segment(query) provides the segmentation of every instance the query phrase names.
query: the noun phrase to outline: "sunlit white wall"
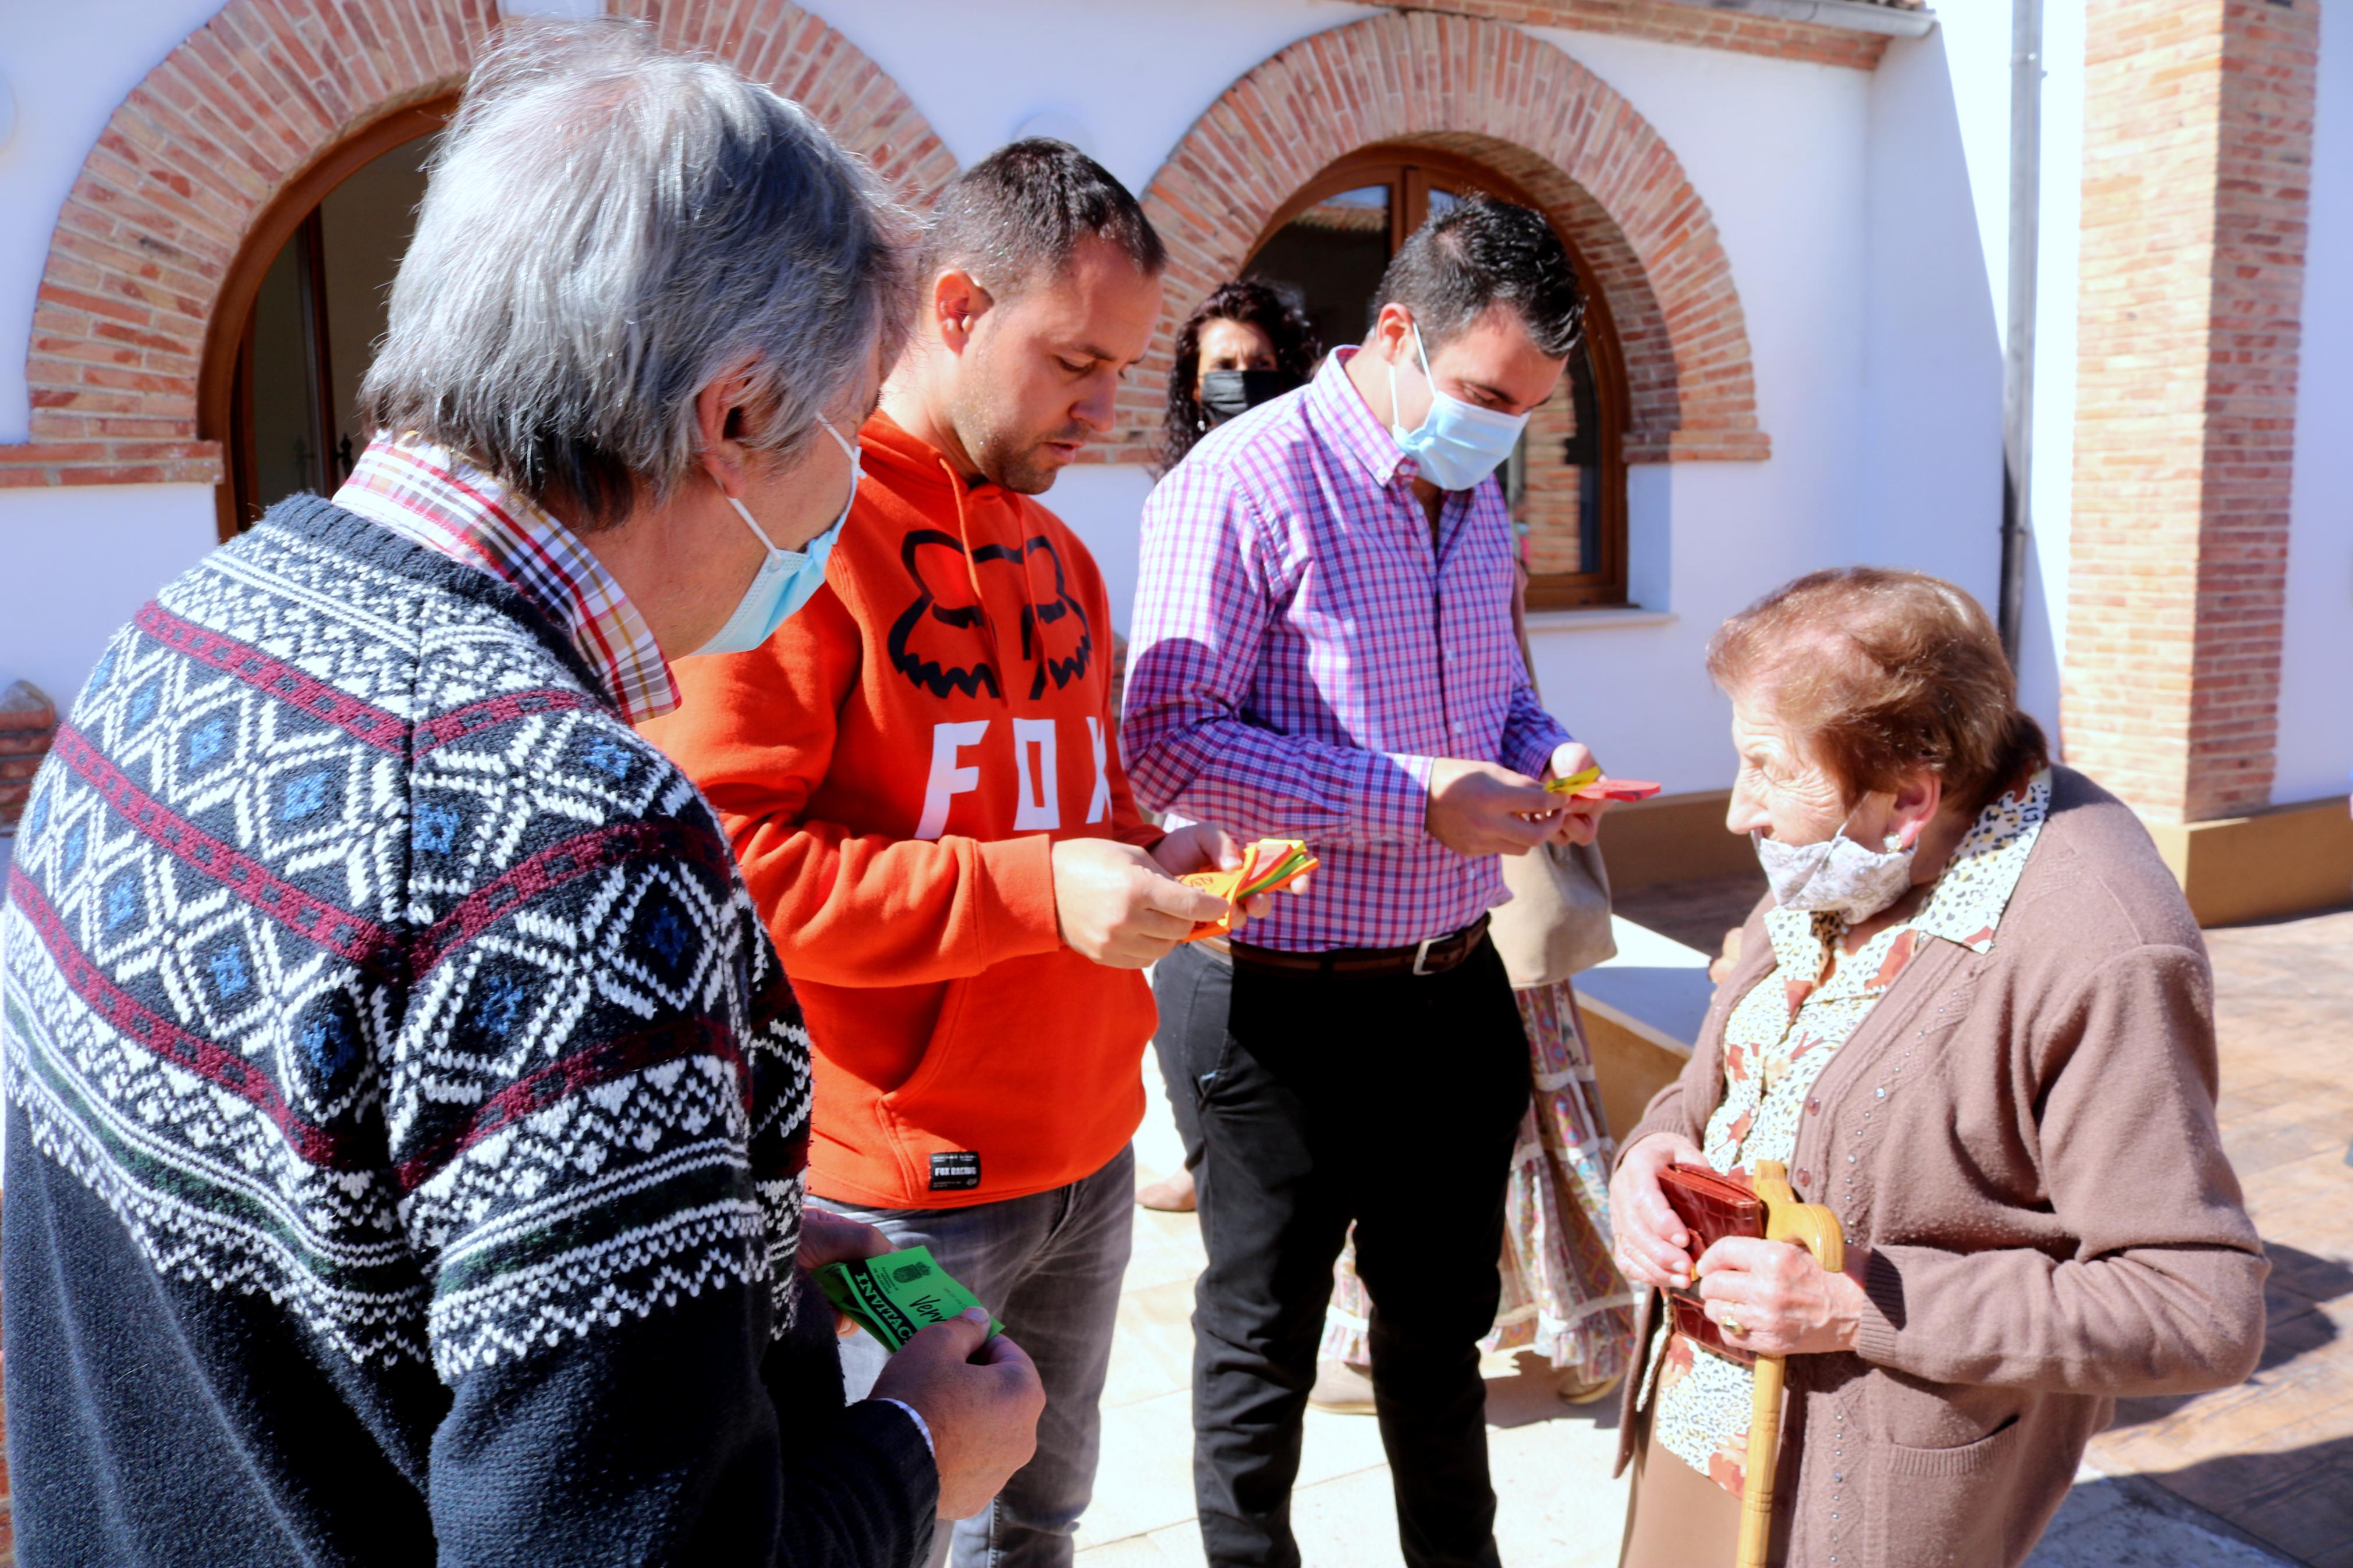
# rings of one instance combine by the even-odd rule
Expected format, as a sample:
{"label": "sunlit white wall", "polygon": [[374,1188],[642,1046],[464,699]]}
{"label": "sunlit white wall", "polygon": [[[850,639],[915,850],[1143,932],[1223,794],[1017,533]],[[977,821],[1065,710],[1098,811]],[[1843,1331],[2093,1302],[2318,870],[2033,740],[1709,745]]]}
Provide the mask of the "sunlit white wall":
{"label": "sunlit white wall", "polygon": [[2323,11],[2302,331],[2287,596],[2274,800],[2284,805],[2347,794],[2353,765],[2353,0],[2327,0]]}

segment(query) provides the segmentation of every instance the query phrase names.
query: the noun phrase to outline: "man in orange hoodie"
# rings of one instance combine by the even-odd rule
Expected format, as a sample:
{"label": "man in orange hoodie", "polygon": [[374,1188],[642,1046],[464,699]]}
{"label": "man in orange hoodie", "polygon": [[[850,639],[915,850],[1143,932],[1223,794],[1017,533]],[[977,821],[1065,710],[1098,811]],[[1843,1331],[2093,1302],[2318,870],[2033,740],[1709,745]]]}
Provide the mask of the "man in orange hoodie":
{"label": "man in orange hoodie", "polygon": [[[923,1244],[998,1315],[1036,1362],[1049,1397],[1034,1460],[954,1537],[956,1564],[1066,1564],[1096,1467],[1099,1401],[1130,1236],[1133,1134],[1143,1111],[1140,1058],[1155,1015],[1141,970],[1225,904],[1172,878],[1238,858],[1214,828],[1162,833],[1141,819],[1118,760],[1108,658],[1112,635],[1103,582],[1084,545],[1033,496],[1113,421],[1117,380],[1145,351],[1161,305],[1162,244],[1131,195],[1094,163],[1060,142],[1017,142],[965,172],[943,195],[925,250],[914,334],[861,436],[865,479],[818,595],[758,651],[680,663],[682,707],[649,731],[716,805],[798,995],[815,1046],[816,1106],[809,1184],[825,1206],[881,1226],[900,1245]],[[881,1350],[862,1337],[843,1348],[851,1391],[880,1369]]]}

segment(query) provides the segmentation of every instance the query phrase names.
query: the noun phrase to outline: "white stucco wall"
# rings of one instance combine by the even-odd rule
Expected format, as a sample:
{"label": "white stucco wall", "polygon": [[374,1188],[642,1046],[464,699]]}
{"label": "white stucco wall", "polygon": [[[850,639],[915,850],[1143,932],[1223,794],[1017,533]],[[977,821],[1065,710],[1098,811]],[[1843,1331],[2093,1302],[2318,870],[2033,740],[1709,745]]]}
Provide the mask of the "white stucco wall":
{"label": "white stucco wall", "polygon": [[[23,442],[29,433],[29,396],[25,374],[36,299],[58,213],[110,115],[141,79],[216,10],[219,0],[94,0],[71,5],[8,5],[0,29],[0,71],[16,98],[16,130],[0,150],[0,442]],[[178,485],[59,489],[0,489],[0,684],[30,678],[62,706],[69,702],[107,637],[153,591],[211,547],[216,528],[210,490],[205,487]]]}
{"label": "white stucco wall", "polygon": [[1865,434],[1860,495],[1849,527],[1852,556],[1930,572],[1961,584],[1998,615],[2002,512],[2002,359],[1995,298],[1985,268],[1945,30],[1940,27],[1922,38],[1893,40],[1869,87],[1864,269],[1866,343],[1861,410]]}
{"label": "white stucco wall", "polygon": [[[1873,251],[1873,199],[1899,225],[1968,201],[1941,64],[1931,52],[1889,96],[1862,73],[1565,30],[1538,32],[1625,94],[1674,147],[1716,219],[1740,287],[1757,367],[1760,421],[1775,440],[1768,463],[1647,466],[1630,476],[1634,597],[1672,617],[1542,616],[1535,631],[1539,679],[1556,710],[1620,768],[1684,790],[1720,787],[1730,776],[1723,710],[1700,664],[1705,639],[1722,616],[1786,578],[1826,562],[1886,560],[1941,572],[1990,595],[1999,549],[1999,350],[1966,216]],[[960,16],[952,0],[903,0],[887,13],[842,2],[818,8],[895,76],[962,161],[983,154],[1044,113],[1083,130],[1092,153],[1136,189],[1146,184],[1195,119],[1239,76],[1288,41],[1367,13],[1321,0],[1211,1],[1176,25],[1138,6],[1037,0],[1039,29],[995,31],[954,52],[933,47]],[[1126,625],[1136,569],[1135,521],[1150,481],[1139,469],[1085,466],[1068,471],[1047,499],[1088,542],[1104,569],[1117,625]],[[1939,158],[1932,170],[1870,157],[1865,149],[1878,133]],[[1905,268],[1910,288],[1866,291],[1862,280],[1880,264]]]}
{"label": "white stucco wall", "polygon": [[961,163],[970,163],[1011,139],[1038,116],[1053,115],[1050,132],[1074,141],[1133,190],[1141,193],[1193,121],[1240,76],[1284,46],[1313,33],[1382,12],[1378,7],[1321,0],[1186,0],[1181,6],[1140,0],[1003,0],[990,7],[992,26],[976,26],[970,0],[798,0],[822,16],[892,75]]}
{"label": "white stucco wall", "polygon": [[[2284,805],[2346,793],[2353,758],[2353,697],[2348,697],[2348,673],[2353,670],[2353,0],[2323,0],[2319,82],[2303,321],[2289,567],[2274,800]],[[2033,560],[2021,683],[2028,708],[2055,724],[2058,662],[2064,647],[2073,445],[2086,41],[2084,0],[2045,0],[2031,500]],[[1958,90],[1959,117],[1998,330],[2005,325],[2008,207],[2010,5],[1991,1],[1938,7]]]}
{"label": "white stucco wall", "polygon": [[2064,752],[2064,734],[2057,721],[2060,665],[2065,646],[2074,458],[2086,26],[2082,0],[2056,0],[2045,5],[2038,215],[2037,304],[2030,489],[2032,571],[2029,578],[2026,647],[2021,675],[2026,705],[2042,720]]}
{"label": "white stucco wall", "polygon": [[[1973,232],[1965,139],[1941,40],[1896,45],[1877,75],[1570,30],[1541,33],[1622,92],[1675,149],[1715,220],[1740,289],[1756,364],[1760,422],[1775,443],[1767,463],[1644,466],[1631,475],[1633,594],[1655,616],[1543,616],[1536,631],[1538,676],[1556,709],[1622,772],[1662,779],[1672,791],[1719,787],[1730,775],[1722,706],[1700,668],[1704,640],[1722,616],[1788,576],[1827,563],[1866,560],[1920,565],[1991,596],[1999,511],[1999,363],[1990,290]],[[975,29],[956,0],[822,0],[814,7],[893,76],[961,161],[975,158],[1045,116],[1135,188],[1145,184],[1194,120],[1238,77],[1287,42],[1374,12],[1334,0],[1200,0],[1179,13],[1138,0],[1024,0],[1025,26]],[[23,437],[25,336],[52,218],[107,114],[131,86],[214,5],[115,1],[32,17],[0,40],[0,67],[18,87],[26,127],[0,155],[0,210],[37,215],[0,234],[0,439]],[[211,541],[210,502],[198,487],[1,494],[0,607],[0,675],[30,674],[66,700],[112,626]],[[1149,479],[1140,469],[1082,466],[1049,496],[1100,556],[1122,626],[1133,597],[1136,519]],[[72,591],[27,595],[24,582],[55,583],[62,568]]]}
{"label": "white stucco wall", "polygon": [[43,689],[64,712],[113,632],[168,582],[214,545],[216,527],[213,489],[205,485],[172,484],[0,490],[0,684],[26,678]]}
{"label": "white stucco wall", "polygon": [[[2063,647],[2073,459],[2085,17],[2082,0],[2044,0],[2037,288],[2030,497],[2031,549],[2019,670],[2022,702],[2064,747],[2059,725],[2059,671]],[[1939,5],[1939,37],[1953,85],[1953,110],[1967,170],[1991,323],[1998,345],[2006,341],[2010,230],[2011,6],[2004,0]]]}
{"label": "white stucco wall", "polygon": [[0,147],[0,443],[26,439],[29,409],[25,374],[35,297],[58,211],[107,121],[133,87],[183,39],[219,8],[220,0],[96,0],[65,6],[13,0],[0,13],[0,71],[16,100],[16,130]]}
{"label": "white stucco wall", "polygon": [[1673,613],[1669,624],[1621,625],[1551,616],[1535,637],[1537,673],[1550,705],[1617,770],[1683,791],[1724,787],[1733,772],[1725,706],[1704,674],[1704,645],[1722,618],[1781,582],[1818,566],[1866,561],[1939,572],[1989,597],[1998,568],[2000,367],[1982,267],[1968,238],[1968,185],[1956,145],[1951,93],[1935,39],[1894,46],[1877,74],[1560,30],[1542,34],[1620,91],[1672,146],[1715,221],[1739,290],[1757,373],[1759,421],[1774,446],[1764,464],[1682,463],[1634,469],[1629,500],[1635,598]]}
{"label": "white stucco wall", "polygon": [[2353,0],[2328,0],[2323,10],[2302,333],[2284,645],[2273,799],[2284,805],[2347,794],[2353,763]]}

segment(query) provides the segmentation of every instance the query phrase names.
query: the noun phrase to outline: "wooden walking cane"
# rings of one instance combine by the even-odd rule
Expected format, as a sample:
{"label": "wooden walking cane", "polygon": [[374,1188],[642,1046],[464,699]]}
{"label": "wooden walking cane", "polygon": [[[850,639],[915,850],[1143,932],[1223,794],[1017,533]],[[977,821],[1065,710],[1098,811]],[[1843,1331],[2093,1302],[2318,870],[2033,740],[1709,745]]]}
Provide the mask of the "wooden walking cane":
{"label": "wooden walking cane", "polygon": [[[1784,1373],[1784,1358],[1758,1353],[1754,1363],[1754,1398],[1742,1496],[1736,1568],[1767,1568],[1772,1526],[1774,1477],[1779,1443]],[[1766,1239],[1804,1246],[1828,1273],[1840,1271],[1844,1266],[1842,1235],[1834,1213],[1823,1205],[1800,1203],[1788,1184],[1786,1165],[1780,1162],[1758,1161],[1751,1185],[1766,1208]]]}

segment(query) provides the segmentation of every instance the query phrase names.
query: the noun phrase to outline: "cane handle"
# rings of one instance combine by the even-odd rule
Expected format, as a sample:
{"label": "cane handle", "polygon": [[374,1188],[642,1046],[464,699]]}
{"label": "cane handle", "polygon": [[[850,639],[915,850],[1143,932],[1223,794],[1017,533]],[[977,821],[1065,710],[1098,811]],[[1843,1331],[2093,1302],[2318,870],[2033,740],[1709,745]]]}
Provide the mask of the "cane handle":
{"label": "cane handle", "polygon": [[[1774,1472],[1777,1466],[1785,1367],[1782,1357],[1759,1354],[1754,1367],[1754,1397],[1743,1488],[1736,1568],[1767,1568],[1772,1522]],[[1825,1206],[1799,1202],[1789,1184],[1785,1163],[1759,1160],[1753,1173],[1752,1188],[1766,1206],[1766,1238],[1806,1247],[1825,1271],[1837,1272],[1844,1267],[1842,1233],[1834,1214]]]}

